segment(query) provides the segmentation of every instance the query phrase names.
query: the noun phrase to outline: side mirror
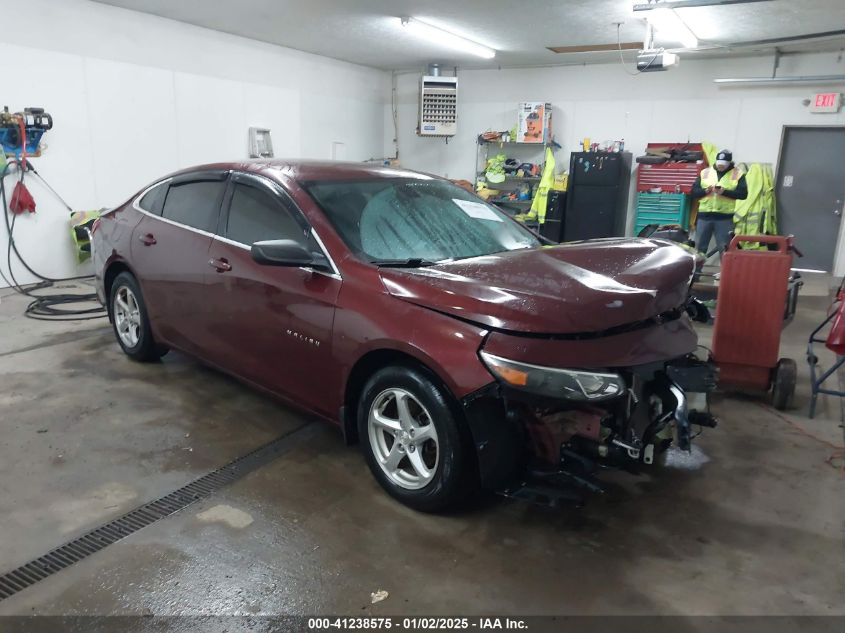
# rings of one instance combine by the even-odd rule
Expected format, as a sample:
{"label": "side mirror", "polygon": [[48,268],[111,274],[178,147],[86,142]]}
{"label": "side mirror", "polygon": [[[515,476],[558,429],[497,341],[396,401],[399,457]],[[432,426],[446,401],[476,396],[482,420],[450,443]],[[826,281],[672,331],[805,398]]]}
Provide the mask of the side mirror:
{"label": "side mirror", "polygon": [[331,270],[328,261],[321,253],[311,253],[301,244],[293,240],[272,240],[255,242],[251,248],[251,255],[254,261],[263,265],[290,267],[308,267],[318,270]]}

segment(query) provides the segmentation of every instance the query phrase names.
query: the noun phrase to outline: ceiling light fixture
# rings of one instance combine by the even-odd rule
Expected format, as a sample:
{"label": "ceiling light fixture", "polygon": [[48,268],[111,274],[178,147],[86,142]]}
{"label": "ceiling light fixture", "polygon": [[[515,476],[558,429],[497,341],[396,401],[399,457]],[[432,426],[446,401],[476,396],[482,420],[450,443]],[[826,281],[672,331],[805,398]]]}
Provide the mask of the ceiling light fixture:
{"label": "ceiling light fixture", "polygon": [[647,20],[662,37],[661,38],[669,41],[681,43],[684,48],[697,48],[698,44],[697,38],[673,9],[663,8],[658,8],[649,12]]}
{"label": "ceiling light fixture", "polygon": [[713,82],[720,85],[745,85],[749,84],[764,85],[793,84],[807,83],[814,84],[845,84],[845,75],[823,75],[821,76],[793,76],[771,77],[722,78],[714,79]]}
{"label": "ceiling light fixture", "polygon": [[495,58],[496,51],[492,49],[414,18],[404,17],[400,18],[402,26],[411,33],[432,43],[487,59]]}
{"label": "ceiling light fixture", "polygon": [[676,9],[679,8],[689,8],[730,5],[737,4],[747,4],[773,0],[648,0],[648,2],[636,4],[634,6],[634,11],[649,11],[663,7]]}

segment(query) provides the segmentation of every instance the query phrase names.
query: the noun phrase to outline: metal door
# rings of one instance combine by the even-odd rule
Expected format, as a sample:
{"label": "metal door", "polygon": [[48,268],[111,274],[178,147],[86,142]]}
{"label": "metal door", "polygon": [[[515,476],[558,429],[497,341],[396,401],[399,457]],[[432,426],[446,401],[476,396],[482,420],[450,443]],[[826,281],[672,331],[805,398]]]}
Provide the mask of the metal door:
{"label": "metal door", "polygon": [[[226,198],[220,232],[212,241],[209,252],[206,282],[210,329],[215,339],[215,345],[206,351],[207,360],[276,393],[286,395],[308,409],[330,416],[336,415],[326,394],[333,391],[337,368],[332,359],[332,330],[337,298],[342,282],[336,271],[320,271],[307,268],[260,265],[252,258],[250,243],[264,239],[296,239],[313,250],[321,248],[293,202],[278,186],[262,177],[236,173]],[[248,219],[250,237],[234,229],[233,218],[237,214]]]}
{"label": "metal door", "polygon": [[131,261],[138,276],[147,306],[154,334],[164,342],[190,353],[201,355],[209,340],[208,308],[205,296],[205,281],[210,243],[219,220],[220,209],[228,175],[226,170],[187,173],[170,180],[162,206],[152,211],[142,211],[144,217],[134,230],[131,245]]}
{"label": "metal door", "polygon": [[208,233],[148,215],[143,218],[134,231],[131,246],[131,260],[138,277],[147,307],[154,334],[158,338],[187,352],[195,353],[199,350],[197,336],[206,331],[202,322],[207,310],[204,298],[204,283],[211,237]]}
{"label": "metal door", "polygon": [[805,256],[796,262],[797,267],[829,271],[833,269],[842,213],[845,200],[845,127],[785,127],[777,176],[776,190],[778,207],[779,231],[783,234],[795,234],[796,245]]}

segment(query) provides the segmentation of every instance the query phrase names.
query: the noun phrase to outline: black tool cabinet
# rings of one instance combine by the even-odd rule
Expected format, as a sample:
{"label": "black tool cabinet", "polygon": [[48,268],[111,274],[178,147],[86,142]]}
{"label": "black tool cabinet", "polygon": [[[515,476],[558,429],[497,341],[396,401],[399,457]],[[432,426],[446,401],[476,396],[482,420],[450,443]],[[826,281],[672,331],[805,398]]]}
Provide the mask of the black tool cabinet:
{"label": "black tool cabinet", "polygon": [[565,211],[566,197],[566,192],[554,190],[548,191],[547,208],[544,223],[540,225],[539,230],[542,236],[555,242],[561,242],[563,239],[563,219]]}
{"label": "black tool cabinet", "polygon": [[631,154],[627,152],[612,153],[606,152],[573,152],[571,155],[568,188],[562,231],[563,241],[570,241],[606,237],[621,236],[625,235],[631,167]]}

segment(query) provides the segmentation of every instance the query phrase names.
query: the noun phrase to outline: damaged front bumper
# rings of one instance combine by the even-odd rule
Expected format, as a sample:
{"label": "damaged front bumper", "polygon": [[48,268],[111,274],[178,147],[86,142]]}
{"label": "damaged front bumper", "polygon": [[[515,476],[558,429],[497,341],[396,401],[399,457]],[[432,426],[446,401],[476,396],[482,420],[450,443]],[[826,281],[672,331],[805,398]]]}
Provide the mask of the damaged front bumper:
{"label": "damaged front bumper", "polygon": [[582,492],[601,490],[601,483],[593,476],[602,468],[636,469],[643,464],[651,464],[659,454],[673,444],[682,450],[689,451],[695,427],[715,427],[716,421],[709,412],[708,395],[716,386],[717,370],[712,363],[688,354],[670,361],[659,361],[614,370],[624,378],[625,391],[617,396],[597,402],[577,401],[539,396],[509,386],[500,381],[464,399],[463,405],[476,447],[481,478],[484,486],[514,497],[579,500]]}

